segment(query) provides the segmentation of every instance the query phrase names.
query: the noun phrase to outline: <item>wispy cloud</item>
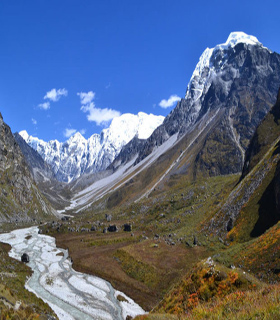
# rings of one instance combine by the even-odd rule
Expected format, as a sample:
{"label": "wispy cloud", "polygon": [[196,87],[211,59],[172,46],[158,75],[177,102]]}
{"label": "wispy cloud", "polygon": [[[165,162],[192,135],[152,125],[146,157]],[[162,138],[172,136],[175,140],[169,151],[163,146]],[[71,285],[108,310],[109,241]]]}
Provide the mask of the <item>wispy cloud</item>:
{"label": "wispy cloud", "polygon": [[44,102],[46,103],[42,103],[38,105],[39,108],[43,110],[47,110],[50,109],[50,102]]}
{"label": "wispy cloud", "polygon": [[37,125],[37,120],[33,118],[31,120],[34,125]]}
{"label": "wispy cloud", "polygon": [[168,108],[174,106],[176,102],[180,101],[182,99],[178,96],[176,95],[172,95],[166,100],[167,99],[162,99],[159,104],[160,107],[164,108]]}
{"label": "wispy cloud", "polygon": [[98,125],[106,124],[114,118],[120,116],[121,114],[119,111],[111,109],[106,108],[100,109],[102,108],[96,108],[94,101],[93,101],[95,97],[95,93],[91,91],[87,92],[89,93],[81,92],[76,95],[80,96],[81,104],[82,104],[81,109],[83,112],[88,113],[87,116],[88,121],[94,122]]}
{"label": "wispy cloud", "polygon": [[65,88],[59,89],[58,90],[54,88],[52,90],[48,91],[44,97],[44,100],[48,99],[54,102],[57,102],[62,96],[66,96],[68,95],[68,91]]}
{"label": "wispy cloud", "polygon": [[92,102],[95,97],[95,93],[92,91],[87,92],[89,93],[83,92],[77,93],[78,96],[80,96],[81,103],[82,105],[86,105]]}
{"label": "wispy cloud", "polygon": [[75,129],[70,128],[66,128],[63,133],[63,135],[67,138],[71,137],[71,136],[77,132],[77,130]]}
{"label": "wispy cloud", "polygon": [[81,129],[79,132],[83,135],[85,135],[86,131],[86,129]]}

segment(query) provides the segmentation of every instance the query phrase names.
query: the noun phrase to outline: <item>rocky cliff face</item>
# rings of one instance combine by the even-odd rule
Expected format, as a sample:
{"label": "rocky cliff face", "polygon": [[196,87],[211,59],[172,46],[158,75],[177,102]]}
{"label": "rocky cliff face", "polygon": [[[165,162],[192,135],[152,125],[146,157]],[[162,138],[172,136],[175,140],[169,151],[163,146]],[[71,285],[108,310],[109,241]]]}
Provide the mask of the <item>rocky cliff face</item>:
{"label": "rocky cliff face", "polygon": [[35,150],[39,153],[46,162],[50,165],[58,180],[69,183],[84,174],[95,173],[105,170],[112,162],[119,153],[123,146],[133,139],[136,136],[141,139],[146,139],[151,135],[155,128],[159,126],[165,118],[161,116],[149,115],[141,112],[137,115],[129,114],[124,114],[113,120],[109,128],[102,130],[101,134],[94,134],[87,141],[79,132],[68,139],[65,143],[61,143],[56,140],[47,142],[31,136],[25,131],[20,132],[21,137]]}
{"label": "rocky cliff face", "polygon": [[242,176],[239,183],[229,196],[226,202],[219,211],[213,218],[208,227],[211,231],[228,238],[244,241],[248,240],[252,237],[257,237],[261,235],[280,220],[280,154],[280,101],[278,92],[278,98],[276,103],[257,128],[247,149]]}
{"label": "rocky cliff face", "polygon": [[280,114],[280,89],[278,92],[277,100],[275,105],[267,115],[261,124],[257,129],[253,136],[249,146],[246,152],[245,161],[242,174],[243,179],[255,166],[261,159],[274,142],[279,136]]}
{"label": "rocky cliff face", "polygon": [[119,164],[121,159],[131,159],[138,154],[137,163],[143,159],[171,136],[178,132],[178,140],[197,129],[197,125],[202,117],[210,117],[210,113],[222,111],[223,115],[217,123],[210,130],[199,151],[196,155],[195,175],[202,173],[215,175],[241,172],[244,161],[245,151],[257,126],[273,105],[280,82],[280,56],[266,48],[254,37],[238,32],[231,34],[226,42],[211,49],[207,48],[201,56],[188,85],[185,98],[180,101],[175,108],[165,119],[162,125],[157,128],[152,135],[145,143],[141,142],[142,146],[141,154],[139,153],[135,142],[135,150],[127,150],[125,146],[115,162]]}
{"label": "rocky cliff face", "polygon": [[32,219],[40,219],[46,215],[53,215],[54,211],[46,202],[41,195],[34,183],[29,170],[19,146],[15,140],[8,125],[5,124],[1,114],[0,119],[0,182],[1,186],[0,203],[0,221],[29,221]]}

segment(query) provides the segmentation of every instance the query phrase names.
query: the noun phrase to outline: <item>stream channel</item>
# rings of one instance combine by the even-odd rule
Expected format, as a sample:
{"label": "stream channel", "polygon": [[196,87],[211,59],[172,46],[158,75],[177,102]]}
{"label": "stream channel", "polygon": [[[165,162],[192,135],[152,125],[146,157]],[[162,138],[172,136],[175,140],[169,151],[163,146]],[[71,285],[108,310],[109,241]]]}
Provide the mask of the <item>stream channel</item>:
{"label": "stream channel", "polygon": [[[32,227],[28,228],[15,230],[9,233],[0,234],[0,242],[9,243],[12,248],[8,255],[20,261],[23,253],[29,254],[30,262],[26,264],[33,270],[33,274],[26,282],[25,287],[50,305],[60,320],[124,320],[128,315],[133,317],[137,315],[146,313],[143,309],[123,293],[114,289],[109,282],[97,277],[77,272],[72,269],[72,265],[68,257],[68,251],[56,247],[55,241],[54,237],[38,234],[38,227]],[[117,299],[118,295],[124,297],[126,301],[120,301]]]}

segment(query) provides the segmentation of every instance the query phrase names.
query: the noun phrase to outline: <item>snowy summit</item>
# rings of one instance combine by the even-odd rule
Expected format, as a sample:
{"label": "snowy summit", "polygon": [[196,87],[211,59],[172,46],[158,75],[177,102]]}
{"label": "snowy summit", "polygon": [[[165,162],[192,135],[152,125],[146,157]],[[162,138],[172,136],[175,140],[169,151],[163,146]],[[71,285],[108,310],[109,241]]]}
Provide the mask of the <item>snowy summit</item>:
{"label": "snowy summit", "polygon": [[[215,74],[222,70],[223,65],[226,61],[226,59],[222,62],[219,66],[219,69],[215,68],[211,63],[211,60],[214,59],[217,54],[222,51],[222,57],[226,58],[226,51],[231,49],[239,43],[243,43],[247,45],[262,45],[255,36],[249,35],[243,32],[231,32],[226,42],[221,44],[216,45],[214,48],[206,48],[200,57],[199,61],[196,66],[189,83],[187,89],[185,97],[187,99],[192,99],[195,104],[198,101],[202,94],[202,91],[208,90],[212,79]],[[199,107],[197,106],[194,108],[198,111]]]}
{"label": "snowy summit", "polygon": [[233,47],[238,44],[240,43],[244,43],[248,45],[262,45],[255,36],[249,35],[243,32],[231,32],[226,42],[225,43],[216,45],[214,48],[206,48],[204,52],[203,52],[195,69],[191,78],[191,80],[196,76],[200,76],[202,72],[205,67],[209,67],[210,65],[210,60],[214,52],[218,50],[226,50]]}
{"label": "snowy summit", "polygon": [[227,40],[224,44],[220,44],[215,47],[214,50],[221,49],[226,49],[230,47],[232,47],[238,44],[239,43],[244,43],[250,45],[262,45],[255,36],[249,35],[243,32],[231,32]]}

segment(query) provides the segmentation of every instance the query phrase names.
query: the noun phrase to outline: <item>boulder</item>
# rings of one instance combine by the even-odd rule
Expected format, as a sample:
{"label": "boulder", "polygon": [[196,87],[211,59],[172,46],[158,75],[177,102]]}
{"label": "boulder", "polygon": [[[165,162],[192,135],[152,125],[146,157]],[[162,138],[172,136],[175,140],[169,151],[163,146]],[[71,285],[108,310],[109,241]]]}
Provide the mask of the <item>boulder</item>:
{"label": "boulder", "polygon": [[132,225],[127,223],[125,224],[124,225],[124,231],[131,232],[132,230]]}
{"label": "boulder", "polygon": [[110,232],[117,232],[118,230],[117,226],[115,225],[111,225],[106,229]]}
{"label": "boulder", "polygon": [[30,261],[29,256],[27,253],[24,253],[21,257],[21,261],[25,263],[28,263]]}

